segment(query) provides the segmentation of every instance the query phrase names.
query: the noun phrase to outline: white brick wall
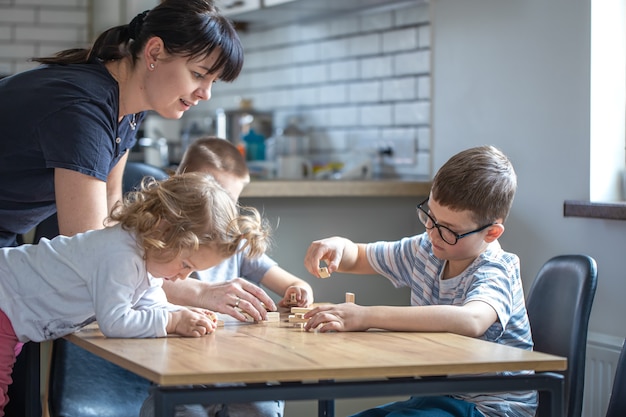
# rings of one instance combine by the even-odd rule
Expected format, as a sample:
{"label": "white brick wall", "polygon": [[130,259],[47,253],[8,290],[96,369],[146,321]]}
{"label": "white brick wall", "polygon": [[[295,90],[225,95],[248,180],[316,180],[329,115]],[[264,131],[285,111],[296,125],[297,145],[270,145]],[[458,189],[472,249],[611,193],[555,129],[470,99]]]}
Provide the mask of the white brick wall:
{"label": "white brick wall", "polygon": [[[217,108],[234,109],[240,98],[252,98],[255,108],[274,111],[276,127],[283,127],[291,115],[303,116],[312,130],[312,145],[315,151],[341,151],[350,146],[365,147],[371,151],[395,143],[397,149],[396,170],[405,174],[430,175],[430,32],[428,4],[417,4],[396,10],[368,11],[326,19],[240,33],[246,50],[244,70],[238,80],[231,84],[218,83],[214,88],[212,100],[194,109],[194,117],[197,112],[212,114]],[[10,74],[34,67],[29,58],[36,56],[47,56],[63,49],[88,45],[89,31],[89,0],[0,0],[0,74]],[[407,149],[415,149],[414,158],[399,154]]]}
{"label": "white brick wall", "polygon": [[0,75],[4,75],[19,72],[35,66],[29,59],[36,56],[46,56],[63,49],[86,45],[88,40],[88,0],[0,0]]}
{"label": "white brick wall", "polygon": [[417,4],[396,10],[370,11],[328,19],[265,29],[252,28],[240,34],[246,50],[244,68],[239,78],[232,84],[217,83],[213,89],[212,99],[193,110],[212,114],[217,108],[236,109],[238,98],[251,98],[256,109],[275,111],[275,127],[284,127],[290,117],[294,115],[304,117],[312,131],[312,146],[314,152],[342,151],[353,146],[374,150],[391,145],[397,150],[396,155],[388,160],[396,165],[391,168],[403,174],[430,175],[430,32],[428,4]]}

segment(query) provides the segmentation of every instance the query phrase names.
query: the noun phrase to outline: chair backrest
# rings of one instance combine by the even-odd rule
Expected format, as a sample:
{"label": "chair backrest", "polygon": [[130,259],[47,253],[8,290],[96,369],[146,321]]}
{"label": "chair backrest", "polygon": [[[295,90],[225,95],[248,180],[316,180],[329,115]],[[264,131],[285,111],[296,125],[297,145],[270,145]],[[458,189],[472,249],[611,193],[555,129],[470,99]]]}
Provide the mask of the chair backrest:
{"label": "chair backrest", "polygon": [[[559,255],[548,260],[541,268],[529,291],[526,304],[534,342],[534,350],[566,357],[568,361],[568,369],[564,372],[566,417],[580,417],[582,412],[588,323],[597,286],[597,266],[595,260],[588,255]],[[542,406],[547,403],[541,399],[541,392],[537,416],[544,417],[549,415]]]}
{"label": "chair backrest", "polygon": [[141,162],[129,161],[126,165],[123,176],[123,190],[126,192],[136,189],[140,185],[143,178],[146,177],[152,177],[158,180],[166,179],[168,176],[167,172],[158,167]]}
{"label": "chair backrest", "polygon": [[622,417],[626,416],[626,341],[625,339],[617,365],[610,399],[607,411],[605,417]]}

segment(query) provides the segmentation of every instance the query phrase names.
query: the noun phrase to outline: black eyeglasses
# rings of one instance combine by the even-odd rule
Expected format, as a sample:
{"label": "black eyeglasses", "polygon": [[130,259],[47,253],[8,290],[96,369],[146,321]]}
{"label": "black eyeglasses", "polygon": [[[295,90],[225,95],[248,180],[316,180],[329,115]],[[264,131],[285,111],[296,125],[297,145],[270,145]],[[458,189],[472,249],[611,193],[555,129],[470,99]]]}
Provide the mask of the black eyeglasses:
{"label": "black eyeglasses", "polygon": [[472,234],[480,232],[493,225],[496,224],[495,222],[488,224],[467,233],[459,234],[445,226],[438,224],[428,212],[429,210],[422,207],[428,203],[429,198],[428,198],[420,203],[416,208],[419,220],[428,230],[430,230],[436,227],[443,241],[450,245],[455,245],[459,240]]}

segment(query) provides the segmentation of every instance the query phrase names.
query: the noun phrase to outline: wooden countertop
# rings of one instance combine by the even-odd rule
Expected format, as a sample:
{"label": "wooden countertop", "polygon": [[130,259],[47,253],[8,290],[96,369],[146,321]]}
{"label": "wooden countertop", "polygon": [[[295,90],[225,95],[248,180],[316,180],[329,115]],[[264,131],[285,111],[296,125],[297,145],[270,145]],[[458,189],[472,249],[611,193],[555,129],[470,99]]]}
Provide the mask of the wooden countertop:
{"label": "wooden countertop", "polygon": [[431,182],[427,180],[348,180],[344,181],[324,180],[253,180],[243,191],[241,197],[369,197],[411,197],[426,196],[430,193]]}

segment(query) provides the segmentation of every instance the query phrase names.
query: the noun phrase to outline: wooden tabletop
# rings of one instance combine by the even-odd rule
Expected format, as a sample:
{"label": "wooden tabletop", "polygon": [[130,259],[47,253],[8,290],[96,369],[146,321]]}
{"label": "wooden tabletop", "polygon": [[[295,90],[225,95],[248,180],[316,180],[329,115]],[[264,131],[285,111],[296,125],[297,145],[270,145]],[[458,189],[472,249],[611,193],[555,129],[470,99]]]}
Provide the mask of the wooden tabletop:
{"label": "wooden tabletop", "polygon": [[118,339],[104,337],[97,327],[89,326],[66,338],[79,346],[160,385],[205,384],[236,382],[301,381],[331,379],[369,379],[393,377],[465,374],[532,369],[536,371],[558,371],[566,369],[566,358],[535,352],[531,352],[449,333],[427,333],[378,331],[326,333],[308,332],[292,327],[284,319],[279,323],[236,323],[228,321],[214,333],[200,338]]}

